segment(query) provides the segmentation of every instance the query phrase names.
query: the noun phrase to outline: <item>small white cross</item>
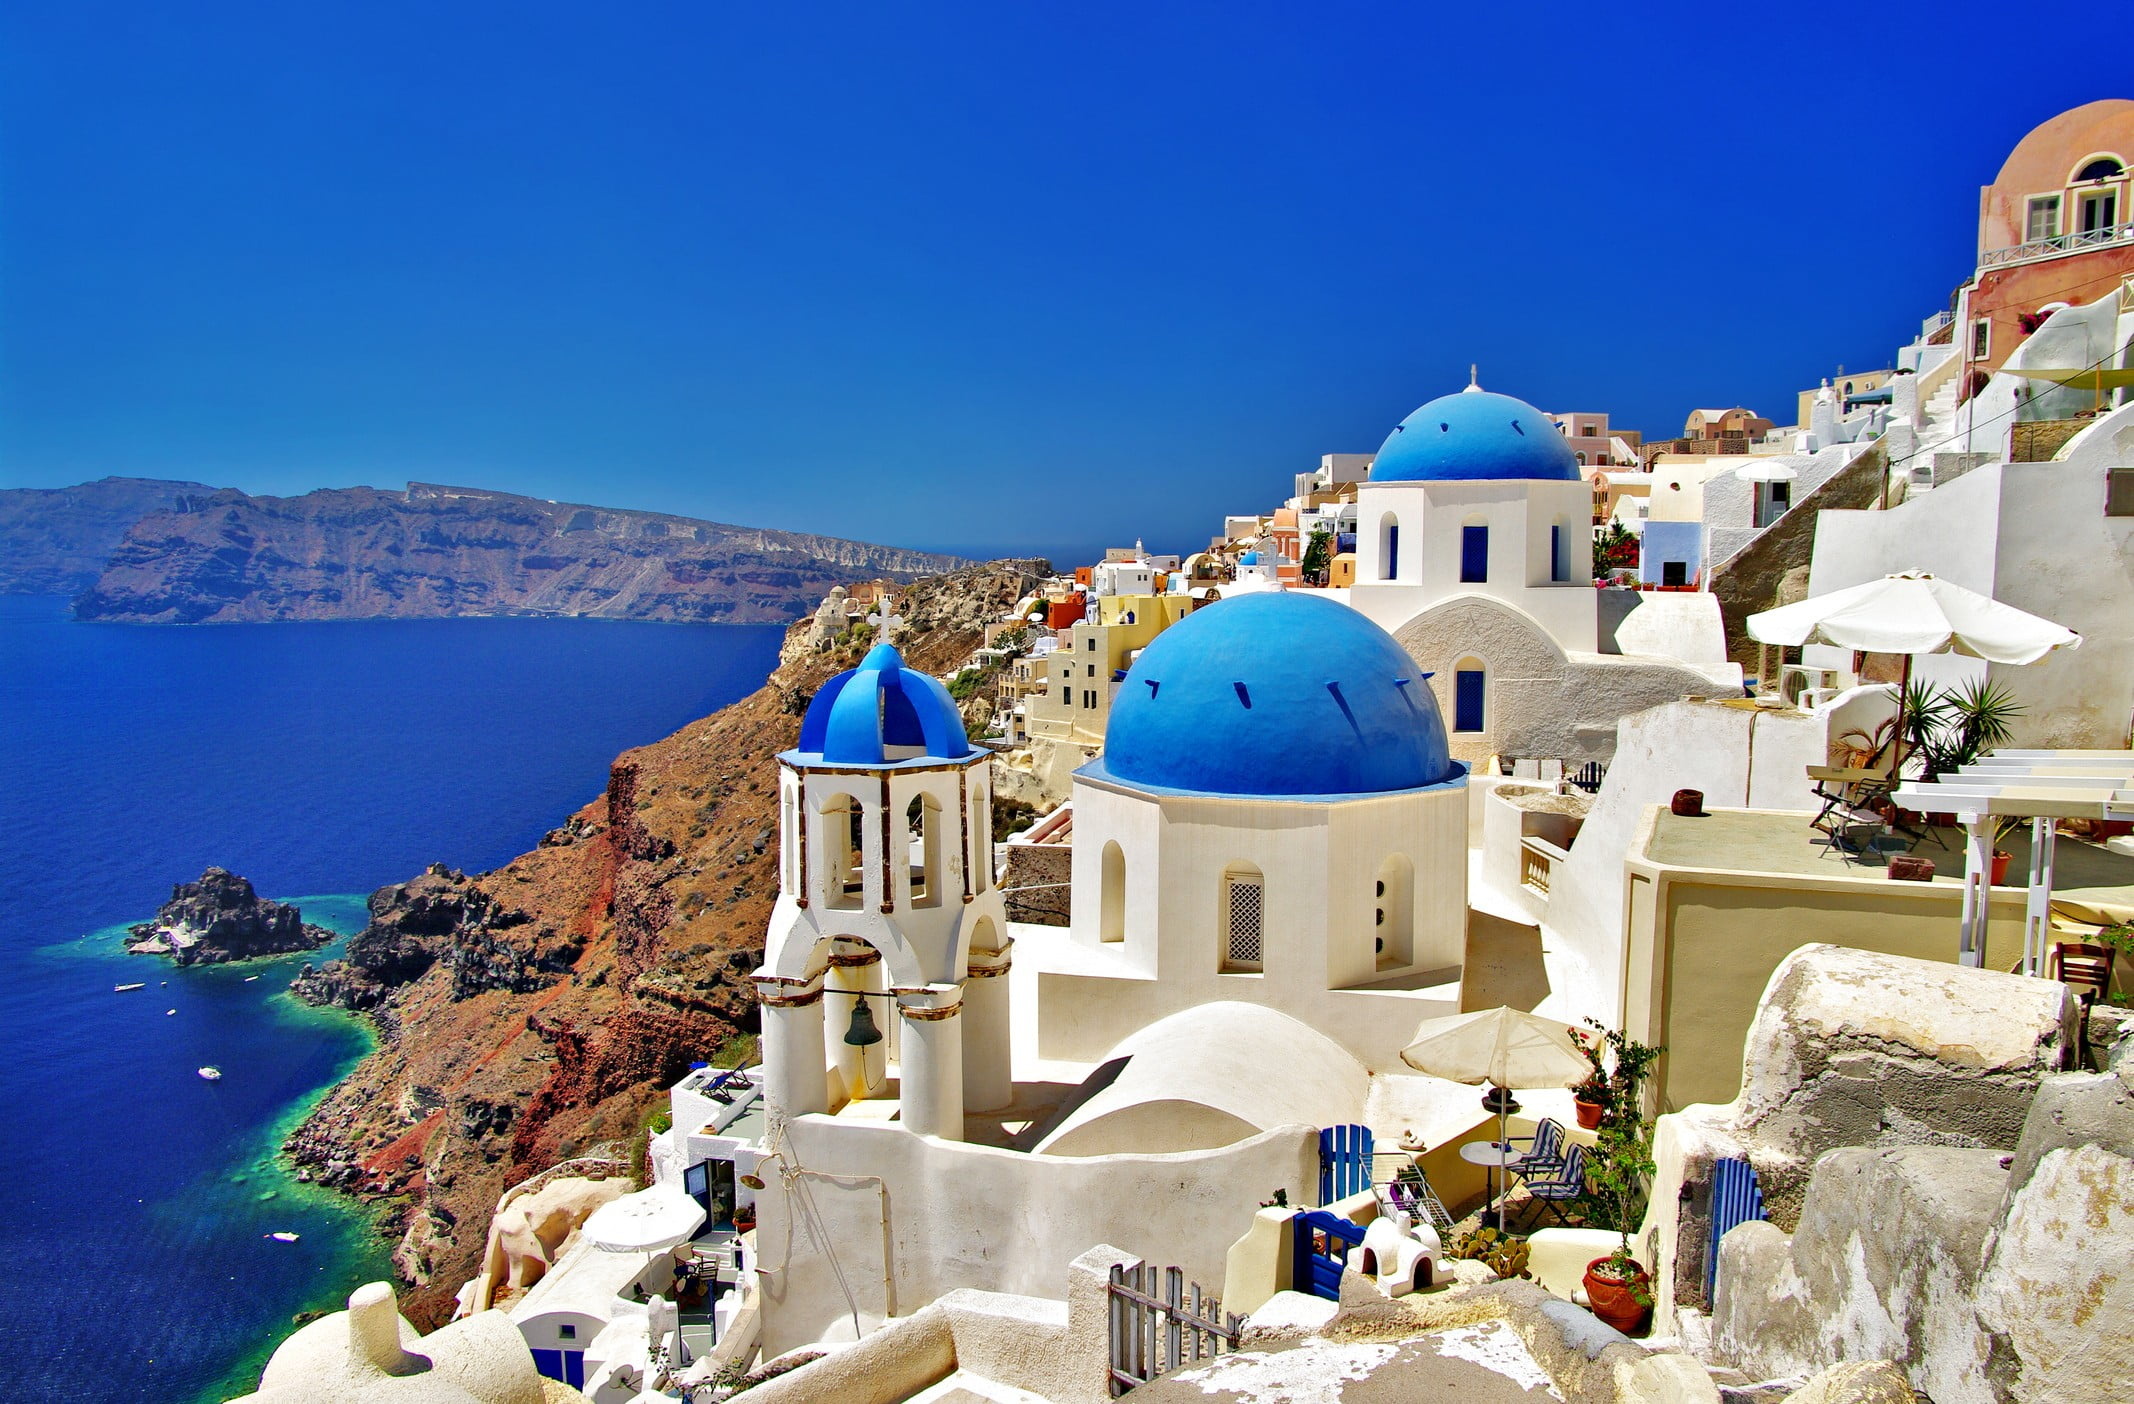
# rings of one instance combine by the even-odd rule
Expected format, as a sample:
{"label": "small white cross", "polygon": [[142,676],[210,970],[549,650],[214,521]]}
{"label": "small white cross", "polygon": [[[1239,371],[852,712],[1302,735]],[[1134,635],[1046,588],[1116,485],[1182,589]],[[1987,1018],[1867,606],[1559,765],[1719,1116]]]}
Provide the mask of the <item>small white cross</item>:
{"label": "small white cross", "polygon": [[893,631],[902,627],[905,622],[902,617],[895,613],[893,601],[885,600],[875,611],[866,616],[866,622],[875,628],[879,638],[887,641]]}

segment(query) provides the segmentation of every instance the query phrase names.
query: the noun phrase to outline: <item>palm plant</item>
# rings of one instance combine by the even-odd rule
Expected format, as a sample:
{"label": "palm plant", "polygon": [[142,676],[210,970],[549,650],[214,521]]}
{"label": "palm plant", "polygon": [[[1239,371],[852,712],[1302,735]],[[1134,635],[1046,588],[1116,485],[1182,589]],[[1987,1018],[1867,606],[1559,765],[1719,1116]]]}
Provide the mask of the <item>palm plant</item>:
{"label": "palm plant", "polygon": [[1957,689],[1932,694],[1918,731],[1918,750],[1924,761],[1924,779],[1930,780],[1977,761],[1983,754],[2007,744],[2013,734],[2013,722],[2026,711],[2005,688],[1983,678]]}

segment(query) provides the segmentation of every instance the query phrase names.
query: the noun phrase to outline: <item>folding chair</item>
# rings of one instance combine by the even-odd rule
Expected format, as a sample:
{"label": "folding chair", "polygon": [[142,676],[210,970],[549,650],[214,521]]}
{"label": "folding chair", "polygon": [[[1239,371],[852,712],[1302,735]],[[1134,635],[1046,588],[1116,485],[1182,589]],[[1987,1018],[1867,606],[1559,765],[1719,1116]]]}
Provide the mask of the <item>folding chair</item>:
{"label": "folding chair", "polygon": [[1531,1201],[1540,1206],[1541,1211],[1554,1215],[1558,1222],[1569,1226],[1559,1206],[1584,1195],[1585,1191],[1585,1146],[1573,1144],[1553,1174],[1525,1179],[1523,1186]]}
{"label": "folding chair", "polygon": [[[1524,1179],[1537,1176],[1544,1178],[1561,1168],[1563,1160],[1563,1127],[1552,1118],[1544,1118],[1538,1122],[1534,1136],[1528,1139],[1531,1148],[1517,1159],[1507,1163],[1506,1168]],[[1518,1144],[1521,1138],[1512,1138],[1512,1144]]]}

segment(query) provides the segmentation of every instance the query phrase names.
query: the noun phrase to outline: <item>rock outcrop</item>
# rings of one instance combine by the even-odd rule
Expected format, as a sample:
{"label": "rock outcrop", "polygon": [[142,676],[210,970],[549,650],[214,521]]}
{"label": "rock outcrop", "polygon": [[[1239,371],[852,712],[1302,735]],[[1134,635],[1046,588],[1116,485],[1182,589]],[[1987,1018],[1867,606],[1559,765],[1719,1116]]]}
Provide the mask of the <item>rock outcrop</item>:
{"label": "rock outcrop", "polygon": [[178,884],[152,921],[131,926],[126,948],[130,954],[167,955],[178,965],[217,964],[318,949],[334,940],[335,932],[304,923],[297,908],[258,897],[250,881],[219,867],[209,867],[198,881]]}
{"label": "rock outcrop", "polygon": [[229,489],[188,495],[132,524],[96,580],[74,603],[78,618],[150,623],[521,615],[729,623],[785,622],[805,614],[833,583],[881,577],[902,581],[962,564],[954,557],[798,533],[733,526],[655,513],[566,504],[476,489],[412,483],[403,491],[357,488],[322,490],[291,498],[257,497]]}
{"label": "rock outcrop", "polygon": [[[445,1320],[458,1287],[478,1271],[492,1212],[505,1189],[567,1158],[602,1155],[630,1162],[642,1152],[645,1117],[693,1062],[743,1053],[756,1016],[751,981],[777,885],[777,752],[793,745],[808,698],[834,673],[855,664],[868,640],[850,631],[810,642],[805,621],[791,628],[781,664],[760,690],[718,713],[616,760],[604,795],[549,832],[535,848],[493,872],[465,876],[441,866],[373,895],[371,924],[350,942],[346,957],[307,972],[296,984],[301,996],[358,1010],[381,1030],[380,1044],[298,1130],[287,1146],[307,1176],[387,1203],[408,1316],[422,1324]],[[1037,563],[1003,562],[916,581],[897,594],[898,644],[913,666],[940,674],[964,662],[983,626],[1035,583]]]}
{"label": "rock outcrop", "polygon": [[[1697,1106],[1659,1119],[1648,1243],[1656,1258],[1663,1325],[1689,1326],[1701,1294],[1713,1159],[1746,1158],[1764,1187],[1768,1218],[1732,1227],[1719,1244],[1709,1341],[1718,1361],[1755,1380],[1890,1361],[1910,1388],[1942,1404],[2005,1404],[2111,1397],[2134,1373],[2134,1038],[2121,1037],[2104,1072],[2059,1072],[2073,1062],[2073,997],[2059,982],[1826,946],[1799,949],[1773,975],[1747,1042],[1742,1096],[1727,1107]],[[1839,1398],[1906,1398],[1885,1370],[1854,1373]]]}

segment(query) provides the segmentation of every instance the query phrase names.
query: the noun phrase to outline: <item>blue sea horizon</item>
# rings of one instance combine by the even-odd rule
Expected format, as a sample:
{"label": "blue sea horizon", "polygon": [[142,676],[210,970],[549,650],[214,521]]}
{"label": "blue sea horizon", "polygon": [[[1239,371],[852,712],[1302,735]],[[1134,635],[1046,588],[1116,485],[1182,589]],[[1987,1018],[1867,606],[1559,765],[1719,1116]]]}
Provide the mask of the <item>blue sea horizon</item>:
{"label": "blue sea horizon", "polygon": [[505,863],[602,790],[609,760],[753,690],[774,665],[782,629],[517,618],[236,625],[189,629],[75,623],[58,597],[0,597],[0,899],[0,1087],[12,1151],[0,1164],[9,1216],[1,1224],[0,1337],[16,1360],[17,1398],[222,1400],[255,1387],[259,1366],[299,1313],[334,1309],[355,1284],[389,1274],[391,1242],[355,1200],[295,1182],[277,1154],[288,1132],[371,1045],[359,1020],[297,1003],[285,987],[307,956],[187,970],[123,953],[123,933],[209,864],[230,868],[344,937],[362,926],[368,892],[439,861],[473,872]]}

